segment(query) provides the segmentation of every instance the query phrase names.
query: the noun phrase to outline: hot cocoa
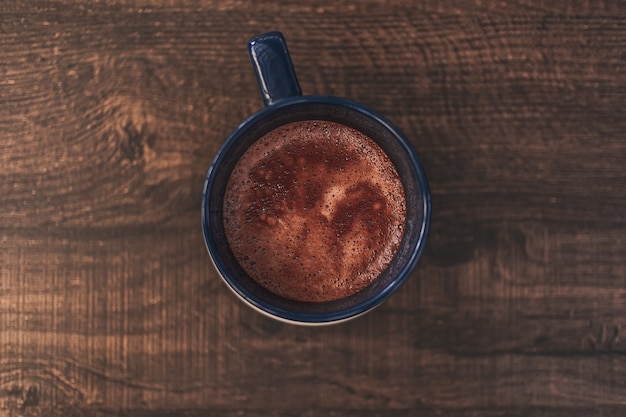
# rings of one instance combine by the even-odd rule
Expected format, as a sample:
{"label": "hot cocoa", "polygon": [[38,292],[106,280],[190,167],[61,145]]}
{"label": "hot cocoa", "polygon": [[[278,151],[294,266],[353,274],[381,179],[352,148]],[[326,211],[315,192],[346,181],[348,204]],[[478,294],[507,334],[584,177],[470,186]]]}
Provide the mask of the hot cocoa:
{"label": "hot cocoa", "polygon": [[385,153],[373,140],[357,130],[338,123],[312,120],[292,123],[277,128],[256,141],[239,160],[228,181],[224,202],[224,223],[227,240],[240,265],[259,284],[278,295],[296,301],[315,302],[335,300],[354,294],[369,285],[386,269],[398,248],[403,235],[406,211],[404,189],[394,165]]}

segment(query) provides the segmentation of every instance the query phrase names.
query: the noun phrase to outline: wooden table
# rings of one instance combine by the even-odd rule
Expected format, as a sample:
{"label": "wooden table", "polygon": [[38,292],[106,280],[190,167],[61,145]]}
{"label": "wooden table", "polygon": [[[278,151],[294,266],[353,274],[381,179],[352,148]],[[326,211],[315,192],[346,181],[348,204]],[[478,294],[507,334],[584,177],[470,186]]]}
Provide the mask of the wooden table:
{"label": "wooden table", "polygon": [[[105,0],[101,2],[20,0],[0,4],[0,416],[531,416],[626,416],[626,8],[622,1],[578,2],[571,6],[528,0],[499,3],[497,9],[477,0],[411,2],[406,0],[322,1],[254,0],[197,1]],[[434,205],[430,241],[417,270],[397,294],[375,312],[345,324],[322,328],[302,328],[271,321],[241,304],[218,278],[204,246],[200,223],[200,196],[207,169],[218,148],[241,120],[263,107],[246,50],[247,38],[272,29],[285,33],[304,94],[333,95],[354,99],[385,114],[409,136],[429,174]]]}

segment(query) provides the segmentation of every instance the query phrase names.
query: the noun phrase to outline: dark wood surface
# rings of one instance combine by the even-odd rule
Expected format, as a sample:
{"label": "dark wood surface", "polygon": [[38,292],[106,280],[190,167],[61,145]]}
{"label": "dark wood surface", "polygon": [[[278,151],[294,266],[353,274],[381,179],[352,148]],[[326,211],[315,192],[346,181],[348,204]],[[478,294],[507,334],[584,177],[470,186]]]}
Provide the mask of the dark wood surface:
{"label": "dark wood surface", "polygon": [[[577,417],[626,415],[626,11],[623,1],[513,2],[449,1],[366,0],[361,2],[262,0],[193,1],[109,0],[98,2],[27,0],[0,3],[0,416],[400,416]],[[410,137],[429,174],[434,203],[429,245],[417,270],[397,294],[373,313],[345,324],[322,328],[303,328],[277,323],[250,310],[232,295],[218,277],[205,250],[200,225],[200,195],[207,168],[219,146],[240,121],[263,106],[245,48],[248,37],[270,30],[284,31],[302,88],[306,94],[337,95],[361,102],[385,114]]]}

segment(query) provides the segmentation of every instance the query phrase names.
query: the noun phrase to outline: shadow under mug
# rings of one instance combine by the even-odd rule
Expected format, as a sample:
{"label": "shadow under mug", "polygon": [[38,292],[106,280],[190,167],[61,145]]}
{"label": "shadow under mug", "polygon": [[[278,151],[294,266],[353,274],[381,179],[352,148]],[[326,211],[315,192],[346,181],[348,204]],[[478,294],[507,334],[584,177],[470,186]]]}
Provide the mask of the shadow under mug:
{"label": "shadow under mug", "polygon": [[[343,321],[370,311],[384,301],[404,283],[414,269],[423,251],[429,228],[431,210],[429,189],[425,172],[413,148],[401,132],[382,116],[363,106],[345,99],[323,96],[302,96],[284,38],[280,32],[272,32],[252,38],[247,45],[266,107],[240,124],[223,145],[212,162],[205,181],[202,199],[202,224],[206,246],[217,270],[227,285],[244,301],[258,311],[276,319],[297,324],[328,324]],[[386,153],[395,165],[404,188],[406,201],[406,216],[405,231],[398,250],[386,270],[365,289],[346,298],[327,302],[304,302],[289,300],[272,293],[255,282],[238,263],[226,240],[223,219],[223,203],[227,182],[238,160],[251,145],[265,134],[285,124],[305,120],[323,120],[337,122],[360,131],[375,141]]]}

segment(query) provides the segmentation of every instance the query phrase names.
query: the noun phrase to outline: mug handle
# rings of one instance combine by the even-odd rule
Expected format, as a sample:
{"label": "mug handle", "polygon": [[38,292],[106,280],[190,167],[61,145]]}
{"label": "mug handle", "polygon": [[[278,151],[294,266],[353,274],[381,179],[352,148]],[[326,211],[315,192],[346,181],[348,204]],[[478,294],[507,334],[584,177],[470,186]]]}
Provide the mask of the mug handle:
{"label": "mug handle", "polygon": [[248,45],[249,52],[252,63],[265,105],[268,106],[279,100],[302,95],[284,37],[281,32],[270,32],[256,36],[249,40]]}

